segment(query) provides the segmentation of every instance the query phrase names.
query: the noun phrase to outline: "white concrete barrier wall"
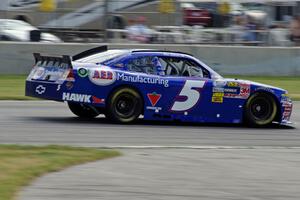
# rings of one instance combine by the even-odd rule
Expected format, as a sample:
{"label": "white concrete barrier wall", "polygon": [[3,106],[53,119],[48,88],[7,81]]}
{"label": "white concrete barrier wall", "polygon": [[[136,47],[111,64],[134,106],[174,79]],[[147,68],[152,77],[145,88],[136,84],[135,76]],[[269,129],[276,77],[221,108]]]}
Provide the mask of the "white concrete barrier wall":
{"label": "white concrete barrier wall", "polygon": [[[120,44],[108,44],[109,48],[128,48],[151,49],[161,49],[186,52],[192,54],[210,66],[222,75],[229,75],[233,74],[242,75],[259,75],[282,76],[300,76],[300,48],[294,47],[289,47],[285,48],[279,47],[265,47],[217,46],[191,45],[170,45]],[[100,46],[106,44],[76,44],[65,43],[60,44],[22,43],[2,42],[0,45],[0,74],[28,74],[34,62],[32,53],[37,52],[50,55],[72,55],[93,47]]]}

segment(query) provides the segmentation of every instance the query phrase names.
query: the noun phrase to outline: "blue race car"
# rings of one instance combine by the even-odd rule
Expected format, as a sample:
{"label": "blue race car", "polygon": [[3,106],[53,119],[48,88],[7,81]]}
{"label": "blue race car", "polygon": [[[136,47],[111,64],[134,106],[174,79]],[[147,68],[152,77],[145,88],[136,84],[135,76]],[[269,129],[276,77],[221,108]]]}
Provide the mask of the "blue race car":
{"label": "blue race car", "polygon": [[69,56],[55,57],[45,56],[35,53],[35,65],[26,81],[26,95],[29,96],[58,101],[67,102],[70,109],[77,117],[88,118],[93,118],[103,113],[108,119],[121,123],[131,123],[141,116],[146,120],[198,122],[215,123],[245,123],[255,126],[265,126],[275,122],[282,124],[288,124],[292,110],[292,102],[287,95],[287,91],[282,89],[249,81],[223,78],[209,67],[202,62],[190,55],[185,53],[156,50],[108,50],[106,46],[101,46],[83,52],[71,57]]}

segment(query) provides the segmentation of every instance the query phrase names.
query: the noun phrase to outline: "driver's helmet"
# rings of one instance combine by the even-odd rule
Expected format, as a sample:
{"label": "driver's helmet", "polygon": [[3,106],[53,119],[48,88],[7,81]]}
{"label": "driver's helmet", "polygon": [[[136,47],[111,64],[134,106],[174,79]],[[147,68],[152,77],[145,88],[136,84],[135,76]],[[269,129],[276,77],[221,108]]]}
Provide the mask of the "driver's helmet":
{"label": "driver's helmet", "polygon": [[165,75],[165,67],[162,65],[157,56],[154,56],[152,60],[152,64],[154,65],[156,69],[157,75]]}

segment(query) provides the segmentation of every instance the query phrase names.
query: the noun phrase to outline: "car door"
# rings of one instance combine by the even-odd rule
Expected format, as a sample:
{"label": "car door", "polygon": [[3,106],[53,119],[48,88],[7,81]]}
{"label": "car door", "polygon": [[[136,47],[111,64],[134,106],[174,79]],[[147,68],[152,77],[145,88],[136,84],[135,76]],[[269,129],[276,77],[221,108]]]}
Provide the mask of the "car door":
{"label": "car door", "polygon": [[168,108],[168,113],[172,115],[172,118],[180,119],[184,121],[198,121],[204,118],[206,113],[209,112],[209,105],[211,102],[211,95],[212,83],[209,71],[204,68],[198,63],[192,59],[181,57],[183,58],[173,57],[160,57],[159,60],[161,65],[165,72],[164,76],[168,78],[169,80],[168,96],[169,98],[166,104]]}

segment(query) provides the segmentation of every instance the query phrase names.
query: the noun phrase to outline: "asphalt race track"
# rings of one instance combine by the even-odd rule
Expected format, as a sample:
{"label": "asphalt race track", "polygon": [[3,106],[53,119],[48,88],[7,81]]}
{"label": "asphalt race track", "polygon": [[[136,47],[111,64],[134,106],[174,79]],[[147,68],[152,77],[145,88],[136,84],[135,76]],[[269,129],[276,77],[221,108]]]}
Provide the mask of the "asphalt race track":
{"label": "asphalt race track", "polygon": [[0,143],[35,144],[39,145],[52,144],[63,144],[80,146],[99,147],[116,147],[139,146],[167,146],[172,147],[205,146],[229,146],[240,147],[263,146],[296,147],[300,147],[300,102],[294,103],[292,121],[296,123],[291,127],[281,126],[275,125],[269,128],[250,128],[237,125],[195,124],[161,123],[140,121],[132,125],[126,125],[112,124],[102,117],[97,118],[89,121],[76,118],[68,109],[66,104],[62,103],[47,101],[0,101]]}
{"label": "asphalt race track", "polygon": [[162,199],[166,200],[199,199],[216,200],[231,199],[240,199],[251,200],[255,199],[290,200],[299,200],[300,175],[299,170],[300,156],[300,102],[295,103],[292,119],[295,123],[292,127],[275,125],[268,128],[249,128],[238,125],[196,124],[183,124],[147,122],[141,120],[132,125],[123,125],[113,124],[101,117],[91,121],[78,119],[70,112],[65,104],[46,101],[0,101],[0,143],[9,144],[13,143],[41,145],[52,144],[60,144],[82,146],[116,148],[122,152],[123,156],[86,164],[69,168],[60,172],[51,173],[38,179],[19,193],[18,200],[76,200],[113,199],[117,200],[132,199]]}

